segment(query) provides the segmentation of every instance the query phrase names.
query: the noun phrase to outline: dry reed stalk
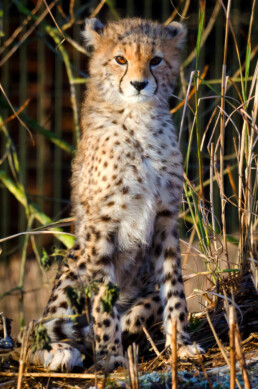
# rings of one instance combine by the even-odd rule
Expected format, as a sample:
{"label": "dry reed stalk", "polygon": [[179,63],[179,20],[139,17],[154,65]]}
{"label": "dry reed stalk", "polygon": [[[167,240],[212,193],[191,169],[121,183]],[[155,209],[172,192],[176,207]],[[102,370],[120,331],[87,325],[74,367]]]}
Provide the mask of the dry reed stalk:
{"label": "dry reed stalk", "polygon": [[[203,147],[205,143],[205,139],[208,131],[218,110],[218,106],[216,106],[211,115],[205,129],[203,133],[202,140],[200,147],[200,150],[203,151]],[[211,134],[207,145],[207,149],[210,154],[210,145],[214,136],[214,133],[217,127],[217,124],[219,120],[220,116],[220,112],[218,112],[217,119],[216,117],[215,123],[211,132]],[[201,100],[201,98],[199,98],[199,102]],[[202,98],[202,99],[206,99],[207,98]],[[213,97],[216,98],[216,96]]]}
{"label": "dry reed stalk", "polygon": [[235,328],[234,311],[234,307],[231,305],[229,308],[229,330],[230,350],[230,389],[235,389],[235,383],[236,375],[235,364],[236,360],[235,355]]}
{"label": "dry reed stalk", "polygon": [[213,235],[213,239],[215,251],[215,257],[216,269],[218,265],[218,256],[217,254],[218,250],[216,234],[215,216],[214,205],[214,184],[213,180],[214,170],[214,144],[215,143],[211,142],[210,149],[210,208],[212,224]]}
{"label": "dry reed stalk", "polygon": [[26,364],[27,354],[29,337],[33,329],[34,324],[35,323],[31,322],[28,328],[29,329],[25,329],[23,335],[22,340],[22,344],[20,354],[19,365],[18,378],[17,385],[17,389],[21,389],[22,387],[22,382],[24,374],[23,372]]}
{"label": "dry reed stalk", "polygon": [[190,255],[194,240],[196,231],[194,228],[191,232],[189,239],[187,248],[186,253],[181,253],[181,256],[184,256],[182,264],[183,270],[184,268],[188,262],[188,260]]}
{"label": "dry reed stalk", "polygon": [[227,164],[227,169],[228,177],[232,190],[234,194],[234,197],[237,198],[237,192],[235,182],[232,174],[231,169],[229,164]]}
{"label": "dry reed stalk", "polygon": [[[0,61],[0,67],[11,57],[22,44],[36,28],[47,15],[48,14],[48,10],[46,9],[38,18],[32,26],[26,32],[19,40],[8,52],[4,58]],[[49,6],[49,10],[50,9],[56,4],[58,0],[54,0]]]}
{"label": "dry reed stalk", "polygon": [[244,184],[243,170],[244,160],[245,138],[245,133],[244,135],[246,123],[244,122],[241,139],[240,148],[240,154],[238,168],[239,181],[238,182],[238,207],[239,229],[239,233],[240,231],[239,240],[239,251],[238,255],[239,259],[239,265],[240,269],[241,269],[243,262],[244,243],[243,240],[244,240],[243,233],[243,222],[244,214],[242,208],[242,200]]}
{"label": "dry reed stalk", "polygon": [[[253,80],[250,89],[249,96],[247,101],[249,102],[254,89],[255,87],[253,107],[251,118],[247,114],[246,112],[241,109],[241,111],[245,116],[243,117],[248,117],[251,129],[249,136],[247,129],[248,124],[246,119],[243,124],[241,137],[240,152],[238,171],[239,176],[238,195],[238,210],[240,230],[239,253],[239,260],[242,271],[245,267],[246,263],[247,252],[249,248],[253,247],[253,233],[254,233],[252,221],[252,217],[254,210],[254,206],[255,202],[254,198],[256,193],[254,192],[255,186],[252,189],[252,174],[251,174],[253,158],[254,158],[254,152],[256,125],[255,125],[257,116],[258,106],[258,85],[257,81],[258,63],[255,69]],[[244,166],[244,158],[246,161],[246,166]],[[245,182],[244,176],[246,178]]]}
{"label": "dry reed stalk", "polygon": [[[230,362],[228,358],[225,350],[222,344],[217,335],[213,325],[210,319],[208,312],[206,312],[207,319],[213,334],[218,346],[225,361],[229,368],[230,370]],[[236,382],[239,389],[241,389],[241,386],[237,377],[236,378]]]}
{"label": "dry reed stalk", "polygon": [[157,356],[158,357],[162,356],[161,355],[154,342],[151,337],[149,333],[143,324],[142,323],[142,328],[145,334],[147,339],[151,345],[154,351]]}
{"label": "dry reed stalk", "polygon": [[172,367],[172,389],[177,389],[177,323],[176,319],[172,319],[172,334],[171,339],[172,357],[171,363]]}
{"label": "dry reed stalk", "polygon": [[0,84],[0,89],[8,103],[14,115],[20,123],[28,132],[30,136],[33,145],[34,147],[35,143],[31,132],[27,126],[20,117],[15,110],[10,101],[1,83]]}
{"label": "dry reed stalk", "polygon": [[[62,378],[69,379],[73,378],[78,379],[76,378],[94,379],[95,375],[96,374],[90,374],[70,373],[60,373],[52,372],[48,371],[50,372],[43,372],[45,373],[39,372],[27,372],[23,374],[24,377],[29,378]],[[17,377],[19,373],[13,372],[0,372],[0,377]],[[104,374],[98,377],[100,378],[104,378]]]}
{"label": "dry reed stalk", "polygon": [[0,388],[6,388],[8,386],[9,389],[15,382],[14,380],[9,380],[11,381],[7,381],[3,383],[0,383]]}
{"label": "dry reed stalk", "polygon": [[236,324],[235,331],[235,348],[237,357],[239,361],[240,367],[241,367],[244,384],[244,389],[251,389],[250,381],[244,355],[242,348],[240,335],[238,326]]}
{"label": "dry reed stalk", "polygon": [[17,389],[21,389],[22,385],[22,380],[24,365],[25,356],[24,355],[25,341],[26,335],[26,331],[24,331],[22,339],[22,345],[20,354],[19,365],[18,378],[17,385]]}
{"label": "dry reed stalk", "polygon": [[[209,68],[208,65],[205,65],[203,73],[200,76],[197,81],[197,85],[199,88],[199,86],[202,82],[206,75]],[[173,114],[179,110],[179,109],[185,105],[185,100],[182,100],[176,107],[170,110],[170,113]],[[189,101],[194,94],[196,90],[196,86],[194,86],[190,92],[188,97],[187,100]]]}
{"label": "dry reed stalk", "polygon": [[195,74],[195,71],[192,71],[190,75],[190,77],[189,81],[186,95],[185,100],[182,116],[180,124],[179,136],[178,140],[179,144],[180,144],[183,128],[184,119],[186,112],[187,104],[188,106],[189,97],[191,89],[192,82]]}
{"label": "dry reed stalk", "polygon": [[90,15],[89,18],[95,18],[102,8],[106,2],[106,0],[101,0],[100,2],[95,9]]}
{"label": "dry reed stalk", "polygon": [[[251,172],[252,166],[252,159],[256,157],[253,156],[254,152],[255,138],[255,126],[257,121],[258,107],[258,82],[256,79],[256,84],[255,91],[253,107],[252,112],[252,124],[250,140],[249,146],[248,167],[248,201],[249,205],[248,210],[249,211],[248,216],[248,225],[250,228],[250,249],[252,253],[250,256],[252,258],[256,253],[255,245],[255,241],[254,237],[256,229],[255,230],[255,225],[258,219],[256,212],[256,216],[254,219],[254,223],[252,223],[252,211],[255,215],[255,194],[251,186],[252,186],[251,180],[252,180]],[[258,61],[256,67],[258,69]],[[256,174],[257,172],[257,164],[256,166]],[[254,183],[253,188],[256,187]],[[256,142],[257,140],[257,134],[256,136]],[[256,268],[257,270],[257,265]]]}
{"label": "dry reed stalk", "polygon": [[180,20],[182,23],[183,19],[187,18],[184,16],[186,16],[188,9],[190,5],[190,0],[186,0],[185,3],[184,9],[183,10],[181,14],[180,15]]}
{"label": "dry reed stalk", "polygon": [[69,7],[70,19],[67,23],[62,26],[62,30],[64,31],[72,27],[75,21],[74,14],[74,10],[75,0],[70,0]]}
{"label": "dry reed stalk", "polygon": [[27,107],[31,100],[30,98],[25,101],[25,102],[17,111],[2,122],[0,124],[0,128],[5,125],[12,120],[15,119],[16,115],[18,115]]}
{"label": "dry reed stalk", "polygon": [[[85,373],[67,373],[45,372],[43,373],[39,372],[24,372],[22,377],[31,378],[54,378],[75,379],[83,379],[94,380],[95,378],[95,374]],[[125,374],[123,373],[114,373],[109,375],[109,379],[114,380],[121,380],[125,379]],[[11,372],[0,372],[0,377],[18,377],[19,373]],[[98,375],[98,379],[103,380],[105,375],[101,374],[103,375]]]}
{"label": "dry reed stalk", "polygon": [[225,33],[224,48],[224,52],[222,70],[221,96],[221,109],[220,132],[220,186],[221,194],[220,192],[221,198],[221,214],[223,233],[224,246],[224,250],[228,268],[230,267],[228,256],[227,244],[226,233],[226,225],[225,204],[226,206],[224,195],[225,194],[224,187],[224,177],[223,173],[224,167],[224,161],[225,129],[225,114],[224,116],[225,108],[225,97],[227,86],[226,68],[227,56],[228,40],[229,18],[230,11],[231,5],[231,0],[228,0],[226,19]]}
{"label": "dry reed stalk", "polygon": [[49,5],[48,5],[46,0],[43,0],[44,3],[53,21],[56,26],[57,29],[63,38],[63,40],[58,44],[60,45],[65,41],[65,37],[63,33],[55,19],[51,10],[49,7]]}
{"label": "dry reed stalk", "polygon": [[138,374],[138,347],[134,342],[133,344],[129,346],[127,350],[128,364],[128,370],[130,383],[131,389],[138,389],[139,387]]}
{"label": "dry reed stalk", "polygon": [[17,28],[15,30],[7,40],[2,43],[2,47],[0,49],[0,54],[9,46],[13,43],[14,39],[18,37],[18,36],[31,20],[32,19],[32,15],[35,15],[41,6],[42,0],[38,0],[36,6],[35,4],[35,8],[31,11],[31,15],[28,15],[25,20],[22,21],[21,25]]}

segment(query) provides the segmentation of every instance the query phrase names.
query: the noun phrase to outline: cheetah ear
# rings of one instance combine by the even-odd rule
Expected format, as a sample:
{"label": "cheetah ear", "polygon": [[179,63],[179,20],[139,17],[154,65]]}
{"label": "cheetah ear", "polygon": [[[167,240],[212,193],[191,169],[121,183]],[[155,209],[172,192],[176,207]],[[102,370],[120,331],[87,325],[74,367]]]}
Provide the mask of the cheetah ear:
{"label": "cheetah ear", "polygon": [[85,25],[83,33],[82,31],[82,36],[85,41],[86,48],[89,53],[91,53],[96,47],[100,38],[103,34],[103,30],[104,26],[103,25],[98,19],[94,18],[90,19],[86,19],[85,21]]}
{"label": "cheetah ear", "polygon": [[176,48],[177,47],[178,49],[182,49],[185,39],[187,31],[185,26],[182,24],[178,22],[172,22],[165,28],[167,29],[169,38],[173,38],[173,42]]}

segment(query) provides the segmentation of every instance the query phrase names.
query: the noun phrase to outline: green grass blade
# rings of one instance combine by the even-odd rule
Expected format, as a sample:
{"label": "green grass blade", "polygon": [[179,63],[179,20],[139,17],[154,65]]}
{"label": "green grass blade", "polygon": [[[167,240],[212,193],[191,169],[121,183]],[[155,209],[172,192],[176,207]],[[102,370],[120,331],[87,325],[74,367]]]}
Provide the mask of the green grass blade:
{"label": "green grass blade", "polygon": [[[22,187],[20,184],[15,184],[13,180],[8,177],[5,171],[0,170],[0,180],[2,183],[15,197],[25,208],[26,204],[26,197]],[[52,223],[53,221],[46,215],[38,209],[37,205],[33,203],[28,204],[30,214],[43,225]],[[71,248],[75,242],[75,238],[71,236],[65,235],[56,234],[55,237],[64,244],[67,248]],[[59,228],[55,228],[54,231],[63,231]]]}
{"label": "green grass blade", "polygon": [[184,184],[184,190],[185,196],[187,200],[188,205],[192,218],[193,223],[195,227],[197,235],[198,236],[201,249],[201,250],[204,254],[205,251],[205,249],[204,247],[201,233],[199,227],[198,223],[196,222],[196,218],[194,212],[190,199],[190,198],[187,191],[187,186],[188,185]]}
{"label": "green grass blade", "polygon": [[198,28],[196,47],[196,65],[195,69],[197,70],[198,68],[198,61],[200,53],[201,43],[202,36],[204,23],[205,13],[205,3],[201,3],[200,1],[199,13]]}

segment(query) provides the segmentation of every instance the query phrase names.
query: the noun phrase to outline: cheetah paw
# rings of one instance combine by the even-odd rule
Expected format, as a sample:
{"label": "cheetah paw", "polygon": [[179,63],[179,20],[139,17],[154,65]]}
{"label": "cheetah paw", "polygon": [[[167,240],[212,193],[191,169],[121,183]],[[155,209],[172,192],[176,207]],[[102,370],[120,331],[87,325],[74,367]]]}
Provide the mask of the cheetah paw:
{"label": "cheetah paw", "polygon": [[194,343],[195,344],[181,346],[178,350],[178,354],[177,352],[179,358],[183,359],[196,356],[196,355],[205,353],[204,349],[199,346],[198,344]]}
{"label": "cheetah paw", "polygon": [[98,365],[101,370],[108,371],[112,371],[121,366],[125,367],[126,366],[125,359],[123,356],[112,356],[112,355],[108,358],[104,358],[98,361],[97,365]]}
{"label": "cheetah paw", "polygon": [[82,357],[80,351],[74,347],[73,347],[68,344],[62,343],[51,343],[52,349],[49,351],[45,350],[37,351],[34,353],[30,352],[30,360],[33,364],[38,365],[43,365],[47,369],[53,371],[61,370],[62,371],[70,371],[76,366],[83,366],[82,361]]}

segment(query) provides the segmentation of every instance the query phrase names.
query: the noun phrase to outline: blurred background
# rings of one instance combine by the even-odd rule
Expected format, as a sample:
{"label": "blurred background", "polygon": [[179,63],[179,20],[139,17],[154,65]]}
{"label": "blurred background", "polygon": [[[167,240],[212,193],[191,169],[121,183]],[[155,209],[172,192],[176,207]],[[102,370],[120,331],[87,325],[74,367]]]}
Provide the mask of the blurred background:
{"label": "blurred background", "polygon": [[[225,34],[227,1],[153,0],[83,0],[0,0],[0,182],[0,239],[56,222],[67,232],[74,232],[70,218],[70,191],[71,161],[80,133],[80,107],[87,84],[88,73],[87,69],[88,55],[84,49],[80,34],[84,18],[97,16],[103,22],[131,16],[150,18],[166,24],[173,20],[182,21],[187,27],[188,32],[176,94],[179,98],[170,101],[178,131],[181,124],[184,103],[178,106],[186,95],[191,71],[198,70],[201,81],[197,98],[206,98],[196,103],[196,89],[188,101],[194,108],[187,108],[182,128],[181,149],[187,161],[187,177],[200,195],[204,205],[210,201],[210,154],[208,150],[210,136],[216,137],[215,146],[219,135],[215,111],[220,101]],[[15,328],[33,318],[39,317],[47,300],[55,271],[46,272],[44,266],[54,252],[57,258],[63,255],[61,250],[72,245],[73,237],[41,233],[37,235],[23,235],[0,243],[0,310],[15,320]],[[258,40],[258,15],[255,1],[233,0],[230,11],[230,23],[226,61],[226,71],[231,80],[229,84],[231,101],[227,102],[228,116],[248,97],[257,60]],[[225,210],[227,238],[232,256],[236,261],[239,243],[239,210],[237,206],[237,198],[239,170],[236,146],[240,151],[240,133],[243,127],[243,114],[233,116],[234,121],[227,124],[224,149],[225,189],[229,205]],[[181,237],[192,244],[199,236],[193,233],[194,224],[185,199],[180,218]],[[221,235],[221,195],[219,185],[214,185],[214,197],[213,210],[216,220],[214,233]],[[187,264],[190,272],[205,269],[205,261],[201,261],[192,254],[192,265]],[[200,140],[192,132],[194,114],[198,106],[198,128]],[[198,280],[194,287],[204,288],[203,281]],[[192,283],[188,288],[190,293],[193,289]],[[206,130],[209,134],[203,139]],[[244,108],[250,111],[247,104]]]}

